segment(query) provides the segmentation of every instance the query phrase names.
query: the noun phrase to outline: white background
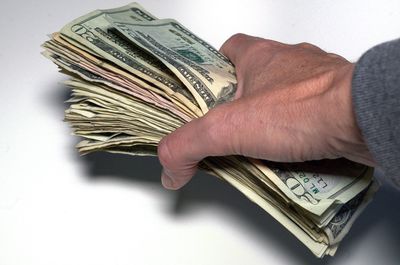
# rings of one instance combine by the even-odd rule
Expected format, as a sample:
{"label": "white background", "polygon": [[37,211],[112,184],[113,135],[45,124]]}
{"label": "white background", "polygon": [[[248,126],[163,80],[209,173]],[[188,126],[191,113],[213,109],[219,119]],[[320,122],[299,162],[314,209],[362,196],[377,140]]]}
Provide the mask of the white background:
{"label": "white background", "polygon": [[[93,1],[73,0],[65,1],[1,0],[0,5],[0,201],[0,265],[44,265],[161,264],[165,265],[222,264],[400,264],[400,194],[385,184],[373,202],[361,216],[342,244],[335,258],[317,259],[277,222],[231,187],[207,175],[200,174],[183,190],[176,192],[163,190],[159,182],[160,167],[157,159],[139,158],[102,154],[80,157],[74,148],[78,138],[69,135],[71,131],[63,121],[64,102],[68,97],[68,90],[58,83],[66,78],[57,72],[55,66],[40,55],[40,44],[46,40],[46,34],[56,31],[69,21],[97,8],[109,8],[128,4],[124,1]],[[338,53],[354,61],[367,49],[378,43],[399,37],[400,21],[400,1],[250,1],[144,1],[140,3],[158,17],[173,17],[218,48],[231,34],[241,32],[291,43],[307,41],[320,46],[327,51]]]}

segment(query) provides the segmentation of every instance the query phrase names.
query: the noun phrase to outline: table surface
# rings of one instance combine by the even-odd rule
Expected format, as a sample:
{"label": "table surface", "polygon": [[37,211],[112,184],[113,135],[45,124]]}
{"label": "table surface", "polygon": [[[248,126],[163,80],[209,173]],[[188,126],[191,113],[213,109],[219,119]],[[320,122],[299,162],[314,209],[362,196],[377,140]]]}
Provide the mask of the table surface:
{"label": "table surface", "polygon": [[[70,135],[70,129],[63,121],[64,102],[68,97],[68,89],[59,83],[67,78],[56,71],[56,66],[40,55],[40,44],[47,39],[47,34],[58,30],[69,21],[94,9],[115,7],[128,3],[120,0],[108,1],[32,1],[2,0],[0,22],[0,106],[2,114],[0,118],[0,265],[44,265],[161,264],[165,265],[222,264],[400,264],[400,215],[398,209],[400,194],[385,183],[375,199],[357,221],[334,257],[318,260],[293,236],[271,217],[229,185],[205,174],[198,174],[188,186],[177,192],[163,190],[159,182],[160,168],[157,158],[138,158],[98,153],[80,158],[74,147],[78,139]],[[400,1],[288,1],[206,1],[197,1],[141,1],[142,5],[157,16],[174,18],[218,48],[232,33],[241,32],[289,43],[311,42],[328,51],[340,54],[354,62],[369,48],[381,42],[399,37],[400,15]]]}

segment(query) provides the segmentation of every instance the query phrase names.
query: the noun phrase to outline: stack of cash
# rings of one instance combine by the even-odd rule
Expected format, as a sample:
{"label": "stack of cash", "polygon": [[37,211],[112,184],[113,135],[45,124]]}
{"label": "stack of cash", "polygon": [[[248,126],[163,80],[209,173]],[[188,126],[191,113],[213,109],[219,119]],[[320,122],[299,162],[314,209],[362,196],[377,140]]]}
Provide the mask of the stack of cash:
{"label": "stack of cash", "polygon": [[[72,77],[65,84],[71,88],[70,108],[66,110],[65,119],[71,126],[75,134],[85,138],[76,146],[83,155],[95,151],[103,151],[133,155],[156,155],[158,142],[166,135],[186,123],[205,114],[217,105],[233,99],[236,88],[235,69],[231,62],[217,50],[173,19],[158,19],[138,4],[134,3],[123,7],[107,10],[98,10],[76,19],[51,36],[43,45],[43,55],[58,65],[62,72]],[[348,232],[351,226],[377,189],[377,185],[372,176],[372,169],[343,159],[314,162],[285,164],[251,159],[239,156],[211,157],[201,162],[201,168],[231,184],[276,219],[318,257],[334,254],[340,242]]]}

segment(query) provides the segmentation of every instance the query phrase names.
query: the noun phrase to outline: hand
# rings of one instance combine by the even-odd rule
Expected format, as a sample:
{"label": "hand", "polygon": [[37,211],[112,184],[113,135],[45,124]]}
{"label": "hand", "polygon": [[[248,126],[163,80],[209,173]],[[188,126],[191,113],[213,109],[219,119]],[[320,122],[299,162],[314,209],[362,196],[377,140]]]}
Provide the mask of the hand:
{"label": "hand", "polygon": [[328,158],[330,159],[344,157],[354,161],[370,165],[375,164],[364,142],[356,122],[351,99],[351,84],[354,64],[335,54],[328,53],[313,45],[306,43],[290,45],[238,33],[226,41],[220,51],[230,59],[236,68],[238,84],[235,100],[212,109],[206,115],[183,126],[164,138],[159,144],[158,153],[160,161],[163,166],[162,183],[166,188],[177,189],[186,184],[196,172],[198,162],[208,156],[242,155],[250,157],[282,162],[295,162]]}

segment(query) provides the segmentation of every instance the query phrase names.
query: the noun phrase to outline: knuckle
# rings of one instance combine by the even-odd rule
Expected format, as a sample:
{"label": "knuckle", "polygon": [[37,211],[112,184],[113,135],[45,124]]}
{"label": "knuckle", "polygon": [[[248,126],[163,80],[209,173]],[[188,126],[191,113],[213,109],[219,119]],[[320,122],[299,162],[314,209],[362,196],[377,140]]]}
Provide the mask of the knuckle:
{"label": "knuckle", "polygon": [[218,137],[220,133],[221,124],[223,123],[223,116],[221,111],[216,111],[216,109],[211,109],[213,110],[210,110],[207,116],[207,119],[204,120],[204,125],[206,138],[207,138],[209,143],[213,146],[214,146],[215,142],[218,142]]}
{"label": "knuckle", "polygon": [[267,39],[261,39],[259,38],[254,40],[251,44],[246,47],[248,48],[243,50],[243,57],[248,59],[251,62],[255,62],[259,61],[261,56],[267,57],[273,54],[283,50],[285,48],[285,44],[275,41]]}
{"label": "knuckle", "polygon": [[261,48],[269,48],[275,46],[279,46],[283,44],[276,41],[268,39],[260,39],[254,44],[257,46]]}
{"label": "knuckle", "polygon": [[232,43],[239,42],[246,40],[249,36],[243,33],[237,33],[233,35],[227,40],[228,43]]}
{"label": "knuckle", "polygon": [[246,35],[242,33],[236,33],[227,39],[223,44],[220,49],[221,52],[228,56],[231,49],[241,43],[243,39],[244,39]]}
{"label": "knuckle", "polygon": [[237,121],[234,114],[231,110],[227,103],[226,106],[222,105],[215,109],[211,110],[207,119],[206,124],[206,130],[205,134],[211,147],[211,155],[218,155],[235,152],[235,148],[232,144],[232,140],[233,130],[235,128]]}
{"label": "knuckle", "polygon": [[170,142],[168,137],[164,137],[160,142],[158,146],[158,155],[160,162],[161,163],[163,167],[170,168],[171,168],[174,163],[174,157],[172,151],[172,150],[170,147]]}
{"label": "knuckle", "polygon": [[258,40],[260,41],[255,41],[246,51],[246,57],[249,56],[254,55],[258,55],[258,52],[261,50],[265,49],[269,49],[272,45],[273,44],[269,42],[271,41],[265,40]]}
{"label": "knuckle", "polygon": [[228,38],[223,44],[220,49],[221,54],[222,53],[234,62],[237,54],[237,51],[238,47],[242,47],[245,42],[245,39],[249,37],[248,36],[242,33],[237,33]]}
{"label": "knuckle", "polygon": [[337,54],[333,53],[327,53],[327,55],[329,58],[345,62],[348,62],[345,58]]}
{"label": "knuckle", "polygon": [[197,168],[197,163],[187,163],[180,154],[180,152],[174,150],[179,150],[174,142],[168,136],[159,143],[158,148],[158,154],[159,160],[163,168],[164,172],[171,178],[172,178],[176,189],[182,186],[191,179],[190,178],[195,174]]}
{"label": "knuckle", "polygon": [[289,46],[289,45],[274,40],[258,38],[254,43],[254,46],[260,49],[268,50],[275,49],[273,50],[278,50],[283,49]]}
{"label": "knuckle", "polygon": [[215,109],[213,109],[208,113],[207,117],[208,118],[204,120],[204,126],[205,130],[204,132],[208,143],[210,147],[210,155],[215,155],[220,152],[219,147],[216,145],[220,145],[221,138],[220,135],[222,134],[221,130],[223,126],[224,120],[224,113],[221,111],[217,111],[217,109],[222,109],[219,107]]}
{"label": "knuckle", "polygon": [[312,45],[310,43],[306,42],[300,42],[302,43],[298,43],[297,46],[307,48],[307,47],[311,47]]}
{"label": "knuckle", "polygon": [[310,43],[306,42],[300,42],[302,43],[295,44],[295,46],[300,48],[307,49],[312,49],[317,50],[315,49],[321,50],[318,47]]}

